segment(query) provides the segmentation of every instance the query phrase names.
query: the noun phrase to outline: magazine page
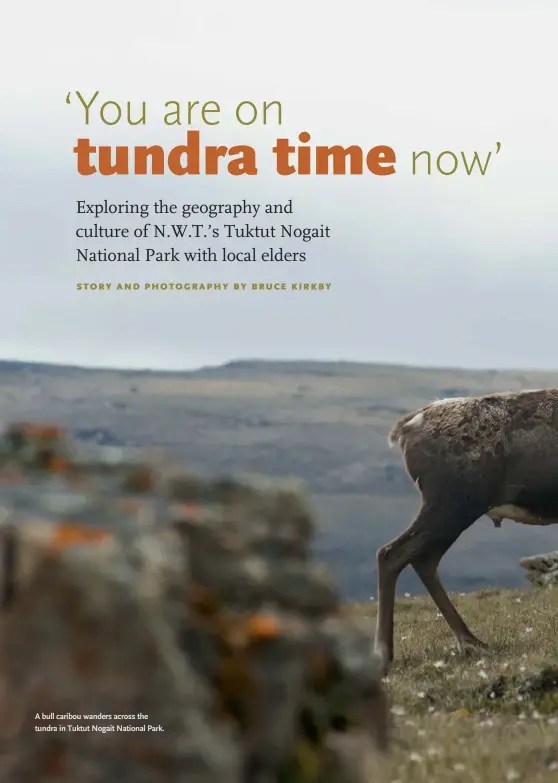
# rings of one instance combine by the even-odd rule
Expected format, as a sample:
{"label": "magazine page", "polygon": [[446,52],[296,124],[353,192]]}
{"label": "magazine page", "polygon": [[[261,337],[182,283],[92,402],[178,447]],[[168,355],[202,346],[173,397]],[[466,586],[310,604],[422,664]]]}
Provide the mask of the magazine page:
{"label": "magazine page", "polygon": [[0,221],[3,241],[0,350],[0,781],[27,782],[371,783],[547,781],[558,780],[558,359],[555,345],[558,235],[555,77],[558,64],[556,2],[421,0],[280,3],[99,0],[92,4],[13,2],[3,9]]}

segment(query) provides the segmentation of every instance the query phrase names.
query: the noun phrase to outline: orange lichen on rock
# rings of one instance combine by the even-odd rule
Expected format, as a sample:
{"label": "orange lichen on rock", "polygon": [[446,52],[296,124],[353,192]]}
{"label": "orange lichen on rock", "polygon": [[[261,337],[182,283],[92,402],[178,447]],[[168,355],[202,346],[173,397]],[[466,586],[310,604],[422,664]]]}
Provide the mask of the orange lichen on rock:
{"label": "orange lichen on rock", "polygon": [[[0,437],[0,561],[3,571],[0,647],[0,681],[7,685],[0,702],[11,706],[9,753],[0,756],[0,781],[43,783],[54,778],[73,783],[177,783],[194,779],[200,783],[293,782],[369,783],[366,774],[354,774],[339,753],[333,758],[329,740],[339,738],[339,725],[356,728],[350,759],[364,759],[386,745],[390,717],[369,628],[341,615],[337,588],[312,555],[313,515],[303,496],[289,482],[203,478],[175,466],[172,460],[138,460],[136,452],[74,442],[55,425],[19,424]],[[36,714],[79,715],[79,720],[65,717],[67,740],[63,753],[56,732],[41,730]]]}
{"label": "orange lichen on rock", "polygon": [[280,633],[279,624],[276,617],[270,614],[258,613],[252,616],[248,621],[247,634],[249,639],[253,641],[270,639],[274,639],[278,637]]}
{"label": "orange lichen on rock", "polygon": [[52,537],[49,543],[49,549],[56,551],[60,551],[72,546],[80,546],[101,543],[113,538],[115,536],[110,531],[103,529],[98,529],[88,528],[82,525],[77,525],[71,524],[60,524],[56,526]]}
{"label": "orange lichen on rock", "polygon": [[148,468],[143,468],[139,467],[127,476],[124,482],[124,489],[131,492],[144,493],[152,491],[155,487],[156,480],[154,472]]}
{"label": "orange lichen on rock", "polygon": [[50,472],[55,473],[63,473],[67,472],[70,466],[68,460],[62,457],[58,456],[51,456],[48,462],[47,468]]}
{"label": "orange lichen on rock", "polygon": [[36,422],[17,422],[12,425],[9,430],[9,435],[18,435],[40,441],[54,441],[62,439],[66,432],[63,428],[53,424]]}

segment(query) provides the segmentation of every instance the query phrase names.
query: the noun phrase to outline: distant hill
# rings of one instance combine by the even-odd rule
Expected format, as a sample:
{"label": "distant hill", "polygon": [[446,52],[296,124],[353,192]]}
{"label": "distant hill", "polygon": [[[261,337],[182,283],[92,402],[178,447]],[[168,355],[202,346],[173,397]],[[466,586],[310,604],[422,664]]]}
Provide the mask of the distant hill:
{"label": "distant hill", "polygon": [[[3,419],[26,418],[57,420],[80,437],[108,444],[159,445],[169,449],[200,470],[214,472],[260,472],[281,476],[299,476],[306,482],[323,522],[317,547],[333,568],[347,599],[365,600],[375,594],[375,550],[409,524],[417,507],[418,497],[402,466],[400,451],[387,447],[387,433],[395,418],[436,398],[558,385],[558,373],[487,370],[433,369],[347,362],[243,360],[193,371],[167,372],[103,370],[12,361],[0,362],[0,409]],[[498,531],[488,519],[482,519],[465,534],[442,562],[441,574],[449,590],[464,591],[489,586],[515,587],[527,584],[516,560],[522,556],[558,548],[558,528],[534,529],[508,522]],[[421,585],[410,570],[400,580],[401,591],[421,592]]]}

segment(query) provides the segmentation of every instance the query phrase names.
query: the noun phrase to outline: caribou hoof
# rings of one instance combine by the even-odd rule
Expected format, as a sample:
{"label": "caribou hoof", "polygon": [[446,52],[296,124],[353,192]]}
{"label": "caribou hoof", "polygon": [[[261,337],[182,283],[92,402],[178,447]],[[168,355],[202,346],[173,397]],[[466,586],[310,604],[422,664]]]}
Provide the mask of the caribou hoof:
{"label": "caribou hoof", "polygon": [[489,646],[477,638],[472,636],[472,637],[463,638],[457,640],[457,648],[460,654],[467,656],[478,654],[481,651],[488,651]]}

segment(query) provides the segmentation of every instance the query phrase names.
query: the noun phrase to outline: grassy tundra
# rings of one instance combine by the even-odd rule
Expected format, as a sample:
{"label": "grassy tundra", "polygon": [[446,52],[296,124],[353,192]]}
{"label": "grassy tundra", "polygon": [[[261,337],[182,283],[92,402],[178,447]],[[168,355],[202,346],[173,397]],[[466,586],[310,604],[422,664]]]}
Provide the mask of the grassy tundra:
{"label": "grassy tundra", "polygon": [[[401,598],[396,603],[396,659],[386,680],[392,704],[394,727],[394,745],[388,757],[374,761],[369,780],[384,783],[441,783],[448,781],[463,783],[497,783],[511,781],[538,783],[558,781],[558,588],[526,590],[485,590],[465,595],[452,595],[455,604],[491,649],[467,658],[456,652],[451,632],[428,596]],[[374,622],[376,615],[375,603],[352,605],[351,609]]]}

